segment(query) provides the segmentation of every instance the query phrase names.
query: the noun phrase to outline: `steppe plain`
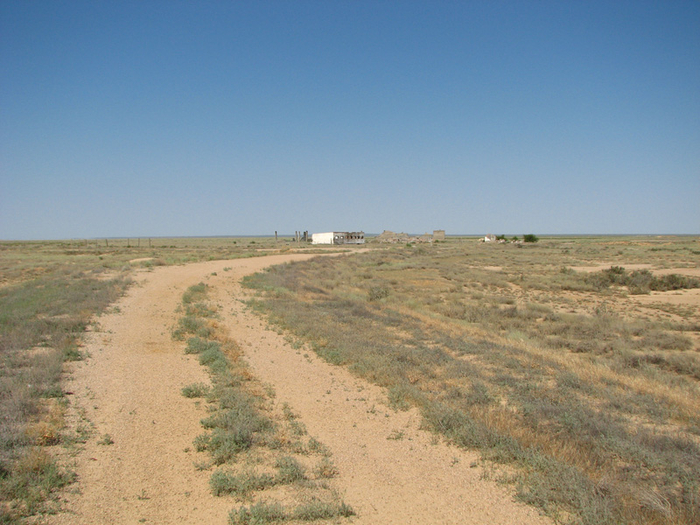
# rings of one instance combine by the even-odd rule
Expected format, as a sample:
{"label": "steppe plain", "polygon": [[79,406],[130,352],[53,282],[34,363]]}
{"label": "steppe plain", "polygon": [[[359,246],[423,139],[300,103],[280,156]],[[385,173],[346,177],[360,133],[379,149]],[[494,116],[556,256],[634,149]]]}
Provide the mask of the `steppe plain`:
{"label": "steppe plain", "polygon": [[[145,239],[0,244],[0,337],[2,356],[2,523],[304,523],[697,523],[700,519],[700,241],[690,236],[544,238],[533,244],[483,243],[474,238],[452,238],[433,244],[383,245],[370,242],[359,251],[316,247],[267,238]],[[230,415],[232,400],[251,425],[231,449],[217,448],[216,438],[226,429],[242,433],[236,423],[218,424]],[[214,346],[228,361],[206,362]]]}

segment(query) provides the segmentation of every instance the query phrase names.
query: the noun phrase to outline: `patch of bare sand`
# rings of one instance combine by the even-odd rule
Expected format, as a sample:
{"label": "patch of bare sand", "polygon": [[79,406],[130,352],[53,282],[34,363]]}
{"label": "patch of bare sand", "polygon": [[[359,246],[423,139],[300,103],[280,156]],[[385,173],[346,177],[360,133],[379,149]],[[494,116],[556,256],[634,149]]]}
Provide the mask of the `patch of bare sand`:
{"label": "patch of bare sand", "polygon": [[[414,411],[396,413],[386,407],[384,391],[356,378],[343,369],[326,364],[308,352],[293,350],[279,334],[267,329],[264,322],[243,308],[239,278],[270,265],[311,256],[286,254],[262,258],[210,262],[162,268],[138,274],[138,285],[119,301],[113,313],[99,318],[100,328],[89,335],[86,350],[92,357],[76,365],[68,387],[73,393],[71,414],[94,425],[94,432],[74,461],[79,481],[65,497],[65,512],[44,519],[49,524],[86,524],[179,523],[204,524],[225,523],[233,500],[211,496],[208,483],[211,472],[196,470],[194,463],[207,458],[193,449],[192,441],[201,431],[200,422],[205,410],[179,393],[184,385],[209,379],[194,357],[183,354],[183,343],[173,343],[171,336],[182,294],[190,286],[204,280],[212,285],[229,331],[245,351],[254,373],[275,388],[279,402],[288,402],[312,434],[331,449],[345,499],[360,515],[349,522],[357,524],[478,524],[487,523],[518,524],[550,523],[533,509],[514,501],[510,489],[480,479],[481,469],[472,467],[478,456],[441,443],[419,428],[419,415]],[[114,444],[100,444],[108,434]]]}
{"label": "patch of bare sand", "polygon": [[673,305],[688,306],[700,308],[700,289],[687,289],[683,290],[679,290],[660,292],[653,291],[646,295],[639,295],[629,296],[635,301],[642,304],[664,303]]}
{"label": "patch of bare sand", "polygon": [[681,268],[675,268],[656,270],[654,272],[655,274],[662,275],[676,274],[688,276],[693,277],[700,277],[700,268],[696,267],[685,267]]}

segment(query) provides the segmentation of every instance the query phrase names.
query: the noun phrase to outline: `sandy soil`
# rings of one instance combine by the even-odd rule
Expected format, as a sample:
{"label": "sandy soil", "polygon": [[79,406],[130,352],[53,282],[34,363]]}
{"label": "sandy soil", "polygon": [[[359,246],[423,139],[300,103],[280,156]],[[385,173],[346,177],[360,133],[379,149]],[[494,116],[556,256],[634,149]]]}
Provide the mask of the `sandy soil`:
{"label": "sandy soil", "polygon": [[160,268],[138,274],[138,283],[116,306],[113,313],[99,318],[99,328],[89,334],[86,350],[92,357],[74,367],[67,387],[72,393],[71,412],[79,424],[94,424],[93,434],[74,460],[79,481],[65,497],[66,512],[47,518],[50,524],[226,523],[228,511],[236,505],[232,499],[212,497],[207,486],[211,471],[198,471],[193,464],[207,458],[193,450],[192,441],[199,434],[204,408],[179,393],[184,385],[208,379],[205,369],[183,351],[184,344],[172,342],[171,331],[178,317],[176,309],[186,288],[203,280],[212,286],[211,293],[232,336],[244,350],[255,375],[273,386],[279,402],[287,402],[313,435],[331,449],[333,461],[341,473],[337,481],[345,500],[359,514],[348,522],[355,524],[523,524],[550,523],[533,509],[515,502],[508,488],[483,479],[477,456],[444,444],[430,434],[419,429],[419,415],[414,411],[396,413],[387,407],[384,391],[316,358],[311,352],[294,349],[243,306],[239,279],[266,266],[311,257],[290,254],[233,261],[218,261]]}

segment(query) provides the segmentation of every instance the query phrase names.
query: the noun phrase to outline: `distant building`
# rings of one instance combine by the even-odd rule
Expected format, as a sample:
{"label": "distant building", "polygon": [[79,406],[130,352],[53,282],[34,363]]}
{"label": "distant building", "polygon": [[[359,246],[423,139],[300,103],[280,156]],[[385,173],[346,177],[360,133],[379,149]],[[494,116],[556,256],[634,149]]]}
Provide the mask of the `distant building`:
{"label": "distant building", "polygon": [[[376,241],[382,243],[432,243],[434,235],[427,233],[421,236],[409,235],[405,233],[396,233],[389,230],[384,230],[383,233],[376,237]],[[444,229],[443,232],[443,240],[444,238]]]}
{"label": "distant building", "polygon": [[364,232],[326,232],[324,233],[316,233],[312,234],[312,244],[332,244],[336,245],[357,244],[365,244]]}
{"label": "distant building", "polygon": [[384,230],[383,233],[376,237],[376,241],[384,243],[403,243],[409,241],[409,236],[405,233],[396,233],[392,231],[388,230]]}
{"label": "distant building", "polygon": [[440,240],[445,240],[445,230],[434,230],[433,235],[433,240],[437,241]]}

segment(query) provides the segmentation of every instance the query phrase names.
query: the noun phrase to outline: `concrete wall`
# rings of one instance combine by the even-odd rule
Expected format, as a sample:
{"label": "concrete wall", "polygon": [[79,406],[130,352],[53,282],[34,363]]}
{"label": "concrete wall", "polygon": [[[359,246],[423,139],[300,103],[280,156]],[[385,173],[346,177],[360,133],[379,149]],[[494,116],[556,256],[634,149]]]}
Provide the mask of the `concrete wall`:
{"label": "concrete wall", "polygon": [[328,232],[324,233],[316,233],[312,234],[312,244],[333,244],[334,232]]}

